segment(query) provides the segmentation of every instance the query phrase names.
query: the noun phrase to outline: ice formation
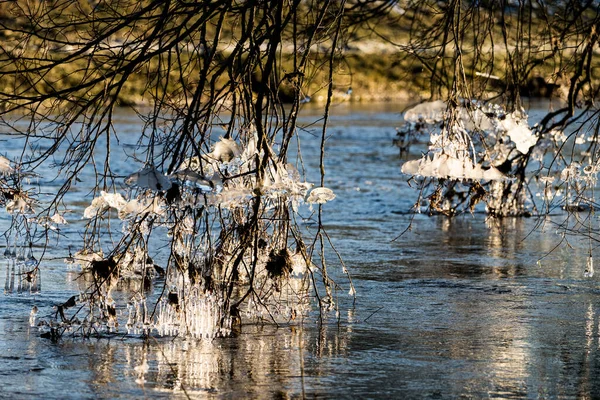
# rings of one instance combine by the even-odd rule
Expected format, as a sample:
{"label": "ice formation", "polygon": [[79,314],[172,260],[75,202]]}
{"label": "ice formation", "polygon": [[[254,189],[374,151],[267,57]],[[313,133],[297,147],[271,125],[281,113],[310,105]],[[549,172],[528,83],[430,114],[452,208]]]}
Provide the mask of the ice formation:
{"label": "ice formation", "polygon": [[506,176],[497,169],[493,167],[484,170],[480,164],[474,164],[468,156],[463,156],[462,158],[454,157],[446,154],[434,153],[432,157],[426,156],[420,159],[409,161],[403,164],[401,171],[406,174],[410,175],[428,177],[434,177],[454,179],[491,180],[499,180],[506,179]]}
{"label": "ice formation", "polygon": [[437,101],[420,103],[404,112],[404,119],[406,122],[417,123],[422,121],[428,124],[432,124],[437,122],[441,122],[444,118],[444,115],[447,109],[447,106],[445,102],[441,100],[437,100]]}
{"label": "ice formation", "polygon": [[306,201],[310,204],[324,204],[336,198],[336,196],[332,190],[328,188],[324,187],[317,187],[312,190],[309,195]]}
{"label": "ice formation", "polygon": [[[448,108],[447,103],[441,100],[421,103],[405,111],[404,116],[405,121],[412,124],[425,124],[432,125],[444,121],[448,116]],[[457,114],[457,118],[464,127],[469,130],[488,130],[493,129],[493,124],[485,111],[480,108],[467,108],[463,106],[459,106],[456,110]]]}
{"label": "ice formation", "polygon": [[586,267],[584,274],[585,277],[589,278],[593,277],[594,273],[593,256],[590,255],[587,260]]}
{"label": "ice formation", "polygon": [[84,211],[83,218],[88,219],[94,218],[100,213],[109,209],[113,209],[117,211],[120,219],[124,220],[141,214],[152,213],[159,215],[163,213],[163,200],[157,196],[142,196],[138,199],[127,200],[119,193],[108,193],[102,190],[100,196],[93,199],[92,203]]}
{"label": "ice formation", "polygon": [[4,175],[8,175],[13,173],[14,169],[11,165],[11,164],[10,160],[3,156],[0,156],[0,173]]}
{"label": "ice formation", "polygon": [[61,225],[67,224],[67,222],[65,218],[61,215],[57,213],[55,213],[50,219],[52,222],[56,224]]}
{"label": "ice formation", "polygon": [[114,208],[118,210],[122,208],[127,202],[121,194],[115,193],[108,193],[102,190],[99,197],[94,198],[90,206],[87,207],[84,211],[83,218],[89,219],[95,217],[98,213],[110,208]]}
{"label": "ice formation", "polygon": [[526,117],[522,117],[520,113],[507,114],[504,119],[499,122],[501,127],[515,144],[517,150],[523,154],[528,153],[531,147],[533,147],[537,142],[537,138],[533,132],[529,128]]}
{"label": "ice formation", "polygon": [[215,144],[212,152],[208,154],[208,157],[220,162],[229,162],[236,157],[239,157],[241,153],[239,147],[235,141],[231,139],[224,138],[220,138]]}
{"label": "ice formation", "polygon": [[141,170],[128,176],[125,180],[125,183],[130,186],[136,186],[143,189],[150,189],[155,191],[166,190],[170,188],[171,184],[167,177],[159,172],[154,166],[146,166]]}
{"label": "ice formation", "polygon": [[[165,271],[151,262],[146,244],[140,240],[114,249],[107,255],[91,249],[79,250],[68,261],[79,265],[87,275],[80,299],[85,302],[90,288],[100,295],[100,310],[91,308],[89,319],[64,329],[99,330],[113,331],[124,325],[133,334],[183,335],[201,338],[229,335],[239,317],[285,321],[304,311],[307,305],[308,271],[313,267],[305,250],[298,244],[295,252],[290,251],[287,235],[278,233],[281,228],[287,230],[288,207],[295,209],[301,202],[322,204],[335,198],[335,194],[328,188],[316,188],[309,192],[313,184],[304,181],[295,166],[278,161],[273,150],[265,144],[258,150],[256,132],[250,129],[245,134],[243,147],[232,139],[220,138],[211,151],[186,159],[175,172],[167,176],[152,167],[147,167],[127,177],[125,182],[130,188],[126,194],[101,192],[84,211],[83,217],[92,220],[101,218],[110,210],[114,210],[123,224],[123,234],[135,237],[131,232],[149,233],[151,224],[166,227],[171,242],[169,264]],[[150,315],[146,303],[154,301],[138,291],[128,305],[126,323],[113,313],[111,292],[119,282],[129,281],[140,287],[144,280],[163,279],[166,290],[156,305],[156,312]],[[256,211],[260,212],[257,226],[260,231],[260,240],[248,242],[252,246],[244,251],[248,231],[249,218]],[[235,276],[235,290],[229,294],[222,288]],[[242,302],[236,312],[230,312],[231,302]],[[262,158],[268,161],[264,164],[258,164]]]}
{"label": "ice formation", "polygon": [[[539,126],[530,127],[527,115],[523,109],[508,113],[501,106],[471,101],[462,101],[456,107],[447,107],[444,102],[437,101],[419,105],[407,111],[405,117],[406,123],[398,133],[397,145],[406,153],[411,140],[418,134],[429,134],[429,148],[420,158],[406,161],[400,170],[407,175],[430,178],[436,187],[430,196],[425,195],[431,210],[454,213],[459,205],[468,203],[471,210],[483,198],[488,212],[494,215],[531,215],[532,210],[539,212],[540,205],[534,203],[534,197],[544,198],[543,207],[548,210],[557,206],[557,201],[565,210],[579,211],[594,207],[593,194],[588,191],[597,186],[599,167],[596,154],[588,148],[574,158],[574,152],[595,139],[595,135],[579,130],[567,136],[562,130],[554,129],[547,132]],[[561,154],[568,147],[571,154]],[[566,142],[568,138],[572,139],[567,147]]]}
{"label": "ice formation", "polygon": [[451,107],[440,101],[421,104],[407,111],[405,117],[406,124],[398,133],[397,145],[406,153],[412,137],[421,134],[429,134],[429,149],[418,159],[406,161],[400,169],[406,175],[437,179],[437,189],[426,199],[430,199],[430,209],[451,214],[462,204],[472,210],[483,198],[489,212],[498,215],[519,215],[525,212],[528,193],[525,185],[513,184],[517,172],[526,167],[526,162],[543,164],[545,155],[560,136],[554,132],[542,138],[536,130],[529,127],[524,110],[508,113],[498,105],[462,100],[459,105]]}
{"label": "ice formation", "polygon": [[6,205],[6,211],[10,214],[19,214],[23,215],[28,214],[34,214],[35,212],[34,208],[35,202],[34,200],[25,194],[20,193],[14,195],[13,199],[9,201]]}
{"label": "ice formation", "polygon": [[38,261],[34,255],[31,247],[28,248],[23,245],[19,247],[15,244],[10,250],[8,244],[4,254],[6,261],[6,273],[4,294],[10,294],[15,293],[19,294],[26,293],[35,294],[41,292],[41,272],[38,266]]}
{"label": "ice formation", "polygon": [[[430,139],[429,152],[420,159],[408,161],[402,166],[402,172],[409,175],[459,180],[464,179],[490,181],[503,180],[507,177],[497,167],[506,162],[513,147],[522,154],[528,153],[538,142],[538,138],[528,126],[527,118],[523,112],[505,113],[502,108],[492,105],[484,105],[474,102],[450,110],[442,100],[418,105],[406,112],[404,119],[418,130],[425,124],[433,126],[429,129]],[[432,124],[445,121],[451,125],[438,129]]]}

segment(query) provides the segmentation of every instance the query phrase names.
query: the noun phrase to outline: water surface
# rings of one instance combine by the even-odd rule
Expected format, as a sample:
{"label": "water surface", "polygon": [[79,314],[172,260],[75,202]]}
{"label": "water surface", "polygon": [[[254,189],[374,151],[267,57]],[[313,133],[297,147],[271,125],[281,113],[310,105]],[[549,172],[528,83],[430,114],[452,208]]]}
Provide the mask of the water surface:
{"label": "water surface", "polygon": [[[534,231],[535,219],[488,220],[483,213],[467,214],[454,219],[406,214],[418,195],[400,174],[401,161],[392,142],[402,106],[389,105],[378,108],[339,106],[334,109],[327,144],[326,185],[334,190],[338,198],[325,206],[326,229],[351,272],[358,292],[355,304],[348,295],[348,285],[332,260],[332,271],[342,289],[336,293],[340,307],[338,319],[334,313],[320,323],[315,313],[297,326],[244,326],[240,337],[200,341],[160,338],[145,342],[137,338],[62,340],[57,343],[39,337],[37,330],[28,326],[29,311],[34,304],[47,316],[54,305],[77,293],[76,273],[60,261],[68,252],[68,241],[52,243],[48,261],[43,264],[43,290],[40,295],[0,295],[0,397],[13,398],[296,398],[457,398],[511,398],[600,397],[600,300],[596,277],[583,278],[588,243],[573,241],[570,247],[555,248],[560,240],[549,223],[543,231]],[[311,180],[318,181],[319,128],[314,126],[301,133],[304,160]],[[133,115],[122,114],[116,127],[125,133],[142,129]],[[90,203],[89,190],[84,183],[70,199],[80,203],[75,212]],[[77,239],[76,223],[66,226],[65,235]],[[49,192],[59,183],[50,181],[41,184]],[[1,266],[0,276],[3,280],[6,266]],[[5,142],[9,156],[12,143]],[[3,214],[0,225],[9,222]],[[410,225],[413,229],[398,237]]]}

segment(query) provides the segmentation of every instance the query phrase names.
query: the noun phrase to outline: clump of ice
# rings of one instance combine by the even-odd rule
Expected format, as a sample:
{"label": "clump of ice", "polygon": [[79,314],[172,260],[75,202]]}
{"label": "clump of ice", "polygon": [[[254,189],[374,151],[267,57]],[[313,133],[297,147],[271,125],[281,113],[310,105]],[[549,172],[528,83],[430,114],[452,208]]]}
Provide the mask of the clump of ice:
{"label": "clump of ice", "polygon": [[114,208],[119,210],[125,206],[127,202],[120,193],[109,193],[101,190],[100,196],[93,199],[91,205],[87,207],[84,211],[83,218],[88,219],[95,217],[98,213],[106,210],[110,208]]}
{"label": "clump of ice", "polygon": [[102,190],[100,196],[93,199],[91,205],[84,210],[83,219],[89,219],[94,218],[100,213],[111,208],[117,211],[120,219],[125,220],[142,214],[153,213],[161,216],[164,212],[164,200],[158,196],[143,196],[128,201],[119,193],[108,193]]}
{"label": "clump of ice", "polygon": [[25,193],[17,193],[13,195],[13,199],[9,201],[6,205],[6,211],[10,214],[30,215],[35,213],[34,206],[35,208],[36,201]]}
{"label": "clump of ice", "polygon": [[424,122],[428,124],[432,124],[437,122],[441,122],[444,118],[445,113],[447,109],[447,104],[441,100],[437,100],[437,101],[420,103],[404,112],[404,120],[411,123]]}
{"label": "clump of ice", "polygon": [[62,225],[67,224],[67,222],[63,215],[56,213],[51,217],[50,216],[50,220],[56,224]]}
{"label": "clump of ice", "polygon": [[208,157],[220,162],[229,162],[236,157],[239,157],[241,153],[240,149],[237,143],[232,139],[225,138],[221,138],[215,144],[212,152],[208,154]]}
{"label": "clump of ice", "polygon": [[560,175],[560,179],[565,182],[572,181],[574,182],[578,179],[579,175],[580,164],[576,162],[573,162],[563,169]]}
{"label": "clump of ice", "polygon": [[[444,121],[448,116],[448,105],[442,99],[437,101],[421,103],[405,111],[404,116],[406,122],[414,124],[423,123],[431,125]],[[472,107],[468,108],[464,106],[459,106],[456,110],[456,118],[467,130],[490,130],[494,128],[493,122],[488,116],[486,112],[479,107]]]}
{"label": "clump of ice", "polygon": [[125,183],[130,186],[136,186],[143,189],[150,189],[156,191],[166,190],[171,187],[171,183],[167,177],[159,172],[154,166],[147,166],[141,170],[130,175],[125,179]]}
{"label": "clump of ice", "polygon": [[[484,105],[477,102],[466,103],[451,110],[442,100],[419,104],[406,112],[405,119],[409,124],[414,124],[417,130],[423,129],[423,124],[429,124],[430,144],[428,153],[420,159],[406,162],[402,167],[402,172],[409,175],[459,180],[464,179],[493,181],[506,179],[506,175],[497,168],[508,160],[512,149],[526,155],[538,142],[538,136],[529,128],[526,114],[521,111],[508,114],[501,107],[494,105]],[[433,125],[444,120],[447,125],[441,129]]]}
{"label": "clump of ice", "polygon": [[[238,144],[235,140],[222,138],[214,144],[212,152],[186,159],[175,173],[169,176],[170,179],[180,181],[187,187],[199,189],[207,195],[201,199],[194,199],[204,201],[203,206],[214,206],[232,210],[247,206],[251,200],[260,194],[266,201],[265,208],[269,209],[283,200],[290,203],[294,209],[305,197],[312,184],[303,181],[297,170],[290,164],[284,164],[275,157],[271,157],[260,176],[257,172],[257,155],[260,159],[266,155],[274,156],[275,152],[266,143],[261,149],[257,148],[258,138],[255,130],[251,128],[243,133],[246,137],[245,145]],[[187,196],[189,206],[195,206]]]}
{"label": "clump of ice", "polygon": [[11,165],[11,164],[10,160],[3,156],[0,156],[0,174],[7,175],[13,174],[14,170],[14,169]]}
{"label": "clump of ice", "polygon": [[531,148],[536,144],[538,139],[534,133],[530,129],[527,123],[527,118],[522,116],[521,113],[507,114],[504,119],[499,122],[501,127],[515,144],[517,150],[523,154],[527,154]]}
{"label": "clump of ice", "polygon": [[332,190],[328,188],[324,187],[317,187],[312,190],[309,195],[306,201],[310,204],[324,204],[336,198],[336,196]]}
{"label": "clump of ice", "polygon": [[426,156],[420,159],[406,162],[401,169],[403,173],[416,176],[445,178],[452,179],[492,180],[501,180],[507,178],[498,169],[491,167],[484,169],[478,164],[474,164],[468,156],[454,157],[446,154],[434,153],[432,157]]}
{"label": "clump of ice", "polygon": [[[151,326],[160,336],[170,336],[183,335],[195,338],[205,338],[209,339],[221,336],[230,336],[233,322],[231,317],[222,315],[223,306],[222,302],[216,295],[203,293],[197,287],[187,291],[175,290],[171,292],[160,301],[156,319]],[[140,326],[139,322],[134,320],[133,326]]]}
{"label": "clump of ice", "polygon": [[[288,249],[287,236],[278,236],[266,230],[257,253],[241,251],[235,235],[225,235],[215,244],[204,236],[201,225],[213,217],[211,228],[218,234],[219,223],[243,224],[258,199],[262,219],[281,218],[281,214],[288,211],[281,206],[297,207],[299,203],[322,204],[335,198],[335,194],[329,188],[317,188],[310,191],[313,185],[305,180],[294,166],[278,159],[274,150],[265,142],[258,149],[256,132],[250,129],[240,133],[239,143],[232,139],[221,138],[208,153],[204,150],[185,160],[174,173],[164,176],[155,169],[146,167],[127,178],[125,183],[132,188],[124,194],[101,192],[84,211],[84,218],[101,218],[108,210],[115,211],[123,222],[123,234],[128,235],[133,225],[142,233],[149,231],[143,224],[161,224],[168,227],[174,264],[168,263],[164,276],[166,291],[158,306],[154,317],[149,316],[144,298],[130,299],[127,331],[136,334],[155,331],[162,335],[171,336],[178,335],[205,338],[230,335],[235,316],[229,315],[229,310],[220,290],[214,289],[231,277],[234,260],[252,268],[237,268],[236,286],[246,290],[249,285],[254,285],[253,300],[244,303],[245,316],[260,319],[275,317],[285,322],[302,309],[299,305],[307,298],[300,289],[304,289],[307,283],[306,274],[312,266],[304,251],[288,252],[287,258],[276,257],[282,249]],[[134,244],[126,248],[113,251],[110,256],[118,264],[119,277],[131,281],[146,276],[147,252]],[[71,260],[89,271],[94,261],[103,260],[102,254],[82,252],[74,255]],[[281,268],[282,274],[274,274],[267,267],[269,262]],[[198,210],[204,213],[202,219],[198,219]],[[149,213],[151,218],[136,218]],[[254,306],[246,308],[253,301]]]}

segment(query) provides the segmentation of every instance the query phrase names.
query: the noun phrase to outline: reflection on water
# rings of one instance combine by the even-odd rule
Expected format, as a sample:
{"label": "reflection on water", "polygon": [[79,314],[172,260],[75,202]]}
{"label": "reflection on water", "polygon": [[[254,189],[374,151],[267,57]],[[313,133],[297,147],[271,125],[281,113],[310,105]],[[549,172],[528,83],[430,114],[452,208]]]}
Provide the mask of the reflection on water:
{"label": "reflection on water", "polygon": [[[239,337],[204,341],[159,338],[146,341],[135,337],[94,340],[66,340],[56,343],[41,338],[28,325],[29,310],[36,304],[42,317],[53,312],[52,306],[77,293],[76,272],[61,264],[70,243],[57,242],[49,255],[57,259],[43,264],[44,289],[41,294],[0,296],[0,397],[19,398],[259,398],[346,397],[369,398],[548,398],[565,397],[598,398],[600,394],[600,299],[596,276],[586,279],[583,275],[588,250],[587,243],[571,242],[572,248],[556,247],[561,240],[548,221],[545,232],[534,231],[536,219],[491,220],[477,213],[456,218],[415,216],[411,231],[392,242],[411,222],[412,216],[404,214],[417,197],[399,175],[398,150],[390,145],[399,116],[393,109],[365,114],[349,112],[331,124],[333,135],[328,142],[327,172],[337,200],[324,205],[328,232],[352,273],[358,296],[355,306],[347,295],[349,287],[332,260],[331,272],[339,284],[340,320],[331,315],[320,326],[317,315],[297,326],[245,326]],[[307,131],[302,138],[306,166],[316,170],[319,142]],[[65,228],[65,235],[76,235],[75,221]],[[125,115],[123,124],[133,124]]]}
{"label": "reflection on water", "polygon": [[[348,328],[342,330],[322,328],[307,332],[301,326],[293,327],[247,327],[239,337],[209,341],[197,341],[177,339],[113,340],[64,341],[54,345],[43,341],[26,350],[24,354],[1,357],[4,363],[0,377],[4,393],[40,395],[65,398],[89,398],[140,397],[166,393],[177,398],[191,397],[197,398],[226,396],[236,398],[277,398],[299,397],[305,390],[314,391],[314,386],[309,382],[329,379],[330,370],[322,365],[320,359],[348,358]],[[20,383],[9,377],[9,369],[14,374],[27,374],[27,380]],[[2,334],[11,334],[16,325],[0,327]],[[19,370],[17,366],[24,363],[37,366]],[[14,349],[4,348],[10,353]],[[31,343],[36,339],[29,337]]]}

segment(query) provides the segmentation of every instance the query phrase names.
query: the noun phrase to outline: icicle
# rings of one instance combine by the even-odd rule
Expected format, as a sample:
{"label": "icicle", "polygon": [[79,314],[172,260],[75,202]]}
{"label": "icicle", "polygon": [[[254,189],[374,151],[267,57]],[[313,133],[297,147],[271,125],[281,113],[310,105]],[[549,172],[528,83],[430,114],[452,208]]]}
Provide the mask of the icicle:
{"label": "icicle", "polygon": [[11,262],[9,259],[7,262],[7,271],[6,276],[4,293],[7,294],[9,293],[10,285],[10,270]]}
{"label": "icicle", "polygon": [[593,261],[593,257],[591,254],[588,258],[586,266],[586,269],[584,273],[584,277],[589,278],[593,277],[594,273]]}
{"label": "icicle", "polygon": [[22,277],[23,273],[22,268],[22,263],[18,263],[17,274],[16,273],[17,279],[17,293],[20,294],[22,293],[22,281],[23,281]]}
{"label": "icicle", "polygon": [[21,276],[20,280],[22,283],[22,289],[23,293],[31,293],[31,278],[32,274],[28,271],[24,271],[23,274],[25,276]]}
{"label": "icicle", "polygon": [[29,322],[30,327],[35,327],[36,325],[36,318],[38,311],[38,310],[37,306],[34,305],[30,313]]}
{"label": "icicle", "polygon": [[41,273],[41,269],[37,268],[34,277],[34,283],[35,281],[34,289],[34,293],[40,293],[41,291],[42,286]]}
{"label": "icicle", "polygon": [[26,259],[25,262],[26,267],[31,268],[35,267],[37,264],[37,260],[33,254],[32,247],[32,243],[30,243],[29,246],[29,251]]}
{"label": "icicle", "polygon": [[11,266],[10,287],[9,288],[9,293],[13,293],[14,289],[15,271],[15,264],[16,262],[13,258]]}

